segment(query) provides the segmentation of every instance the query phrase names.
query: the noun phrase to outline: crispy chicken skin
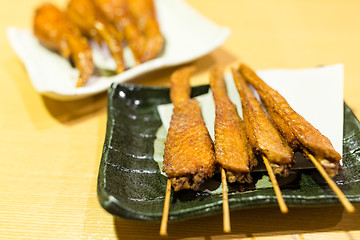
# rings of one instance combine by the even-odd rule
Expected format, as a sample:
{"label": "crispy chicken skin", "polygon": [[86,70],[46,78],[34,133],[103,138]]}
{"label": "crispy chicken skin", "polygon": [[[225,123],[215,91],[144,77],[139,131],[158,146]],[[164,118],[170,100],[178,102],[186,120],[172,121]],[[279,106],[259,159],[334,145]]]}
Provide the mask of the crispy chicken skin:
{"label": "crispy chicken skin", "polygon": [[142,63],[141,59],[144,54],[146,46],[146,41],[144,37],[141,33],[137,26],[136,22],[130,11],[128,6],[126,0],[93,0],[95,4],[99,9],[105,17],[108,20],[113,23],[119,32],[123,32],[126,41],[133,53],[135,60],[136,64]]}
{"label": "crispy chicken skin", "polygon": [[176,192],[182,189],[191,189],[198,190],[202,182],[207,178],[213,175],[215,168],[215,156],[213,143],[211,139],[202,117],[200,108],[197,101],[190,98],[190,87],[189,80],[194,68],[190,67],[186,67],[178,70],[171,75],[171,97],[174,107],[170,125],[165,143],[165,147],[163,159],[164,166],[163,170],[171,181],[173,187]]}
{"label": "crispy chicken skin", "polygon": [[270,119],[263,110],[260,104],[255,97],[238,71],[233,69],[232,72],[237,88],[241,98],[243,113],[243,118],[247,135],[251,145],[255,152],[262,154],[269,160],[275,174],[286,176],[289,174],[289,170],[293,162],[293,158],[294,156],[292,150],[285,140],[282,137]]}
{"label": "crispy chicken skin", "polygon": [[323,135],[300,115],[292,109],[286,100],[277,91],[273,89],[257,76],[255,72],[242,63],[239,68],[241,74],[258,92],[264,105],[278,128],[293,148],[306,148],[312,153],[323,166],[330,176],[336,175],[341,167],[339,163],[341,156],[333,147],[329,139]]}
{"label": "crispy chicken skin", "polygon": [[210,72],[210,84],[216,108],[215,125],[215,151],[216,161],[225,169],[228,181],[231,183],[237,181],[242,183],[247,182],[251,182],[250,169],[255,165],[257,165],[257,161],[253,153],[248,139],[246,135],[244,124],[238,114],[236,107],[227,96],[227,91],[224,79],[224,75],[222,69],[216,68]]}
{"label": "crispy chicken skin", "polygon": [[92,74],[94,70],[94,66],[92,58],[92,52],[90,47],[86,38],[81,35],[80,31],[67,17],[62,11],[55,6],[49,3],[45,3],[36,9],[34,19],[34,34],[44,46],[56,51],[59,51],[61,55],[67,58],[71,57],[76,67],[79,71],[79,76],[76,87],[79,87],[84,85]]}
{"label": "crispy chicken skin", "polygon": [[70,20],[72,21],[81,29],[82,33],[89,37],[96,39],[98,42],[105,41],[107,44],[111,53],[116,64],[116,70],[118,74],[124,71],[123,49],[121,43],[122,39],[121,35],[116,31],[114,26],[108,21],[100,15],[94,4],[92,0],[70,0],[67,9],[67,14]]}
{"label": "crispy chicken skin", "polygon": [[138,28],[145,37],[146,41],[146,48],[142,57],[141,60],[143,62],[150,60],[158,56],[163,48],[164,44],[164,38],[161,33],[159,25],[157,19],[155,8],[153,0],[127,0],[128,5],[131,13],[136,20]]}

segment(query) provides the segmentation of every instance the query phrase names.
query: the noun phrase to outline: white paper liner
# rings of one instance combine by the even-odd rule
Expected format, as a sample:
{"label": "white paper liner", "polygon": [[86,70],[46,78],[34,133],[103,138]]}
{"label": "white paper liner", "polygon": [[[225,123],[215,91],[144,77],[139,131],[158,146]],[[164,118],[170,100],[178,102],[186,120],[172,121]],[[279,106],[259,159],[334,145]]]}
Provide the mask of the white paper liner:
{"label": "white paper liner", "polygon": [[[330,139],[335,149],[342,155],[343,131],[343,70],[343,64],[336,64],[334,65],[303,69],[275,69],[258,71],[257,74],[269,85],[280,93],[288,102],[293,109],[301,115],[324,135]],[[210,90],[209,93],[196,97],[200,104],[203,117],[212,139],[214,139],[214,129],[215,107],[211,92]],[[163,124],[163,129],[157,138],[165,140],[165,136],[170,124],[173,106],[171,103],[158,106],[158,111]],[[237,107],[239,115],[242,116],[240,95],[238,93],[231,74],[227,73],[225,77],[229,97]],[[163,149],[155,150],[157,162],[162,160]],[[159,141],[156,146],[159,146]]]}

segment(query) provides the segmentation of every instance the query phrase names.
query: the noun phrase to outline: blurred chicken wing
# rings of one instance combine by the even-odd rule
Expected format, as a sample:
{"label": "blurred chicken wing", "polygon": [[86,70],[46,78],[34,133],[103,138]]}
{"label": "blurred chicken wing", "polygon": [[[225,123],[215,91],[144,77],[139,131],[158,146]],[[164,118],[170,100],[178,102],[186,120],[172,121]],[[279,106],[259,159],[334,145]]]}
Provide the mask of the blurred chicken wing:
{"label": "blurred chicken wing", "polygon": [[94,66],[92,58],[92,52],[90,47],[86,38],[81,35],[80,31],[67,17],[59,8],[49,3],[44,3],[35,11],[34,24],[34,34],[44,46],[56,51],[59,51],[61,55],[67,58],[71,57],[76,67],[79,71],[79,77],[77,83],[77,87],[83,86],[94,71]]}
{"label": "blurred chicken wing", "polygon": [[92,0],[70,0],[67,10],[67,14],[70,20],[74,22],[81,30],[86,36],[96,39],[100,43],[105,40],[116,64],[116,70],[118,74],[124,71],[123,49],[121,43],[122,39],[121,34],[117,32],[112,24],[103,18],[95,7]]}
{"label": "blurred chicken wing", "polygon": [[142,57],[141,61],[144,62],[152,59],[159,55],[159,54],[163,48],[164,44],[164,38],[161,33],[159,25],[157,19],[155,8],[153,0],[126,0],[128,4],[130,11],[136,20],[138,28],[145,37],[146,41],[146,46],[145,51]]}
{"label": "blurred chicken wing", "polygon": [[126,41],[128,45],[132,51],[135,59],[136,64],[142,63],[141,59],[144,54],[146,46],[146,41],[144,37],[141,33],[137,26],[136,22],[134,18],[131,14],[128,6],[126,0],[93,0],[95,4],[99,9],[108,21],[112,22],[114,24],[118,31],[123,33]]}

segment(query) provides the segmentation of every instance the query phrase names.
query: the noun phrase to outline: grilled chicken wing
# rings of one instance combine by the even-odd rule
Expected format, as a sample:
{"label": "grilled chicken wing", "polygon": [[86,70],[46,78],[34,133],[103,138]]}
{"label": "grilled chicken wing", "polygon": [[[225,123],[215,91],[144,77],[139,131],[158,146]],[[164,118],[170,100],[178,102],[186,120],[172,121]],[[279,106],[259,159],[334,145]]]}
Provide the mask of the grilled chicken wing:
{"label": "grilled chicken wing", "polygon": [[235,82],[241,98],[243,113],[243,118],[247,135],[250,141],[250,143],[255,152],[263,154],[269,161],[275,173],[284,176],[288,176],[291,165],[293,162],[293,153],[287,142],[282,137],[272,122],[263,110],[261,106],[249,88],[241,75],[234,68],[232,71]]}
{"label": "grilled chicken wing", "polygon": [[190,76],[195,69],[191,67],[187,67],[174,72],[171,77],[171,100],[174,105],[173,112],[165,144],[164,157],[164,165],[163,170],[171,181],[173,187],[175,191],[192,188],[190,189],[198,190],[200,185],[205,179],[213,175],[215,168],[215,157],[213,143],[201,115],[201,110],[196,99],[190,99],[190,86],[189,82]]}
{"label": "grilled chicken wing", "polygon": [[163,48],[164,44],[164,38],[161,34],[159,25],[157,20],[156,13],[154,5],[153,0],[127,0],[128,5],[131,13],[136,20],[138,28],[145,37],[146,41],[146,48],[141,60],[143,62],[147,61],[156,57],[160,53]]}
{"label": "grilled chicken wing", "polygon": [[227,96],[227,91],[223,75],[223,71],[217,68],[210,73],[210,84],[216,108],[215,125],[215,152],[216,160],[226,171],[227,178],[230,183],[237,181],[242,183],[247,182],[251,182],[250,170],[255,165],[257,165],[257,161],[253,153],[248,139],[246,135],[244,124],[238,114],[236,107]]}
{"label": "grilled chicken wing", "polygon": [[257,76],[255,72],[245,65],[241,63],[239,70],[244,77],[258,92],[267,110],[272,117],[274,122],[285,137],[294,148],[304,148],[308,149],[324,167],[330,176],[336,175],[341,167],[339,163],[341,156],[333,147],[329,139],[323,135],[300,115],[292,109],[286,100],[276,91],[269,86],[261,79]]}
{"label": "grilled chicken wing", "polygon": [[79,77],[77,83],[77,87],[83,86],[94,71],[94,66],[92,58],[92,52],[90,47],[86,38],[81,35],[80,31],[67,17],[62,11],[55,6],[49,3],[45,3],[35,10],[34,25],[34,33],[35,35],[43,45],[53,50],[58,51],[66,58],[71,57],[76,67],[79,71]]}
{"label": "grilled chicken wing", "polygon": [[67,14],[70,19],[79,27],[84,34],[88,36],[98,40],[98,42],[104,40],[107,44],[111,53],[116,64],[116,70],[118,74],[124,71],[123,49],[121,43],[122,40],[120,35],[111,24],[102,17],[91,0],[70,0],[67,10]]}
{"label": "grilled chicken wing", "polygon": [[137,26],[136,22],[134,18],[131,14],[128,6],[126,0],[93,0],[96,5],[107,19],[115,25],[118,31],[123,33],[126,41],[133,53],[135,60],[136,64],[142,63],[141,59],[144,54],[146,46],[146,41],[144,37],[141,33]]}

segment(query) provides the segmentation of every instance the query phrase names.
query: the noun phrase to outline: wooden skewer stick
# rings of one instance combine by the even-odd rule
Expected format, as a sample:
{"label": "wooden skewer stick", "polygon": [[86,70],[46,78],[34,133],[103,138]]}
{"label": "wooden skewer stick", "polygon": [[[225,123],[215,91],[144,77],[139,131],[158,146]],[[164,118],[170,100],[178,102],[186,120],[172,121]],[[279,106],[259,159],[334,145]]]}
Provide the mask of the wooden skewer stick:
{"label": "wooden skewer stick", "polygon": [[222,167],[221,169],[221,177],[222,183],[223,201],[223,231],[226,233],[230,233],[231,231],[230,215],[229,208],[228,197],[227,182],[225,170]]}
{"label": "wooden skewer stick", "polygon": [[329,176],[325,170],[320,163],[316,159],[312,154],[305,149],[303,149],[304,152],[315,166],[320,173],[326,181],[330,187],[337,196],[340,201],[344,207],[347,211],[347,212],[351,213],[355,212],[355,208],[350,202],[344,194],[331,178]]}
{"label": "wooden skewer stick", "polygon": [[277,198],[278,204],[281,212],[284,213],[288,213],[288,209],[286,204],[282,196],[282,194],[280,190],[280,188],[277,181],[272,169],[268,160],[263,154],[262,156],[263,160],[269,175],[270,179],[272,183],[275,194]]}
{"label": "wooden skewer stick", "polygon": [[160,235],[163,236],[167,236],[167,227],[169,211],[170,202],[171,188],[171,182],[169,178],[167,181],[167,184],[165,196],[164,205],[162,217],[160,229]]}

